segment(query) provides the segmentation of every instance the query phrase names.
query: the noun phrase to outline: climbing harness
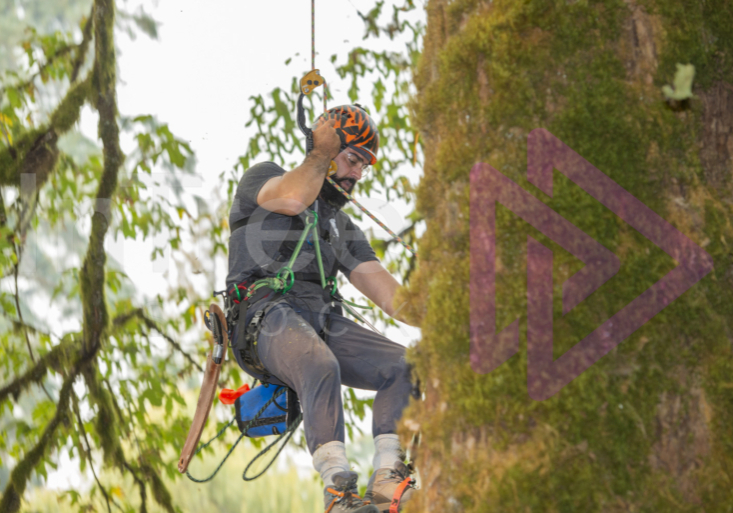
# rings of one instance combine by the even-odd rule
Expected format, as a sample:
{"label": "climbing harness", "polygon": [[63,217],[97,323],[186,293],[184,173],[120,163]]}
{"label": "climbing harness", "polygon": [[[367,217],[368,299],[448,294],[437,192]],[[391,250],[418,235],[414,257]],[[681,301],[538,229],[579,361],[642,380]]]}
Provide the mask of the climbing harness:
{"label": "climbing harness", "polygon": [[[256,391],[255,398],[264,384],[241,395],[235,402],[236,416],[213,438],[201,446],[192,455],[188,455],[185,465],[179,463],[179,470],[186,473],[188,478],[196,482],[206,482],[213,478],[241,439],[249,433],[261,433],[251,429],[261,427],[267,409],[282,394],[287,390],[292,399],[277,407],[285,407],[291,420],[283,420],[284,424],[277,422],[273,424],[278,433],[283,430],[278,439],[269,445],[248,465],[243,474],[243,479],[252,480],[262,475],[272,463],[272,460],[263,471],[253,477],[247,477],[247,472],[252,464],[286,436],[285,445],[298,425],[302,417],[295,393],[283,386],[269,398],[256,414],[251,416],[247,413],[252,411],[252,404],[249,400],[249,395]],[[268,299],[267,296],[258,297],[263,291],[276,297],[284,295],[292,288],[297,274],[293,272],[293,268],[307,238],[311,235],[318,265],[321,288],[331,287],[330,294],[334,301],[339,301],[348,310],[354,314],[338,292],[335,276],[326,277],[321,255],[318,231],[318,216],[317,211],[306,210],[305,227],[286,265],[280,268],[275,277],[262,278],[245,287],[235,286],[230,295],[225,290],[214,295],[223,295],[227,311],[226,320],[222,320],[223,315],[205,315],[205,322],[214,335],[215,347],[211,359],[217,370],[216,377],[221,363],[221,347],[226,351],[226,341],[231,338],[234,324],[245,320],[241,312],[260,299]],[[214,472],[209,477],[202,479],[195,478],[186,470],[189,460],[223,434],[236,420],[242,432],[237,441]],[[266,369],[257,356],[256,344],[263,321],[269,310],[278,304],[276,300],[270,302],[254,313],[250,321],[242,332],[236,335],[244,339],[244,343],[237,342],[236,347],[243,352],[243,361],[254,370],[270,379]],[[200,398],[199,405],[203,405],[207,417],[213,400],[213,394],[206,396],[208,404]],[[193,443],[195,448],[201,433],[200,429]],[[215,309],[221,312],[216,305],[212,305],[211,311]],[[281,446],[275,456],[282,450]],[[188,439],[186,446],[191,445]]]}

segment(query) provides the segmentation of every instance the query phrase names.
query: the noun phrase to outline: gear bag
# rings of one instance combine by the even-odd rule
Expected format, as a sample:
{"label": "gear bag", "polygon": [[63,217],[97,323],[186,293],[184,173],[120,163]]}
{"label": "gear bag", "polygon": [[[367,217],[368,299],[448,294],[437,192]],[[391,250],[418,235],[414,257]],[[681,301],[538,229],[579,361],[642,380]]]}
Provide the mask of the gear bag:
{"label": "gear bag", "polygon": [[[299,418],[300,410],[300,403],[294,390],[284,386],[262,384],[245,393],[236,399],[235,404],[236,420],[240,431],[244,430],[249,422],[250,426],[245,435],[252,438],[282,434]],[[268,402],[272,401],[259,416],[257,415]]]}

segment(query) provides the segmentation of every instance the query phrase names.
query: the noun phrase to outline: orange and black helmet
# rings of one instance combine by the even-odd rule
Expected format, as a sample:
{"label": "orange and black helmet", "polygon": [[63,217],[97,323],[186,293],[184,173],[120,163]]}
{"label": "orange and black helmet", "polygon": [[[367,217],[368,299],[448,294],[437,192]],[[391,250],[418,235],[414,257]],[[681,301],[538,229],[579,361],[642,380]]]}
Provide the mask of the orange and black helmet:
{"label": "orange and black helmet", "polygon": [[359,104],[338,106],[330,109],[321,115],[316,122],[321,119],[336,119],[335,128],[339,134],[344,145],[358,153],[372,166],[376,163],[379,144],[379,135],[376,123]]}

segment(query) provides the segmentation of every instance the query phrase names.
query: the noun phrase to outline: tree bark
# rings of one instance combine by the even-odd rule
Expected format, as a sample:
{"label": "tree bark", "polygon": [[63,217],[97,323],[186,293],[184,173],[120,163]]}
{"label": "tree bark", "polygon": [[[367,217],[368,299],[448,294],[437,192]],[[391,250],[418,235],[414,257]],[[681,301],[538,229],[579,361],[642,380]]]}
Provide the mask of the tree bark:
{"label": "tree bark", "polygon": [[[424,401],[412,404],[403,417],[403,436],[418,428],[424,436],[418,455],[422,491],[405,511],[507,511],[725,511],[733,501],[733,285],[733,65],[733,10],[729,1],[638,1],[542,2],[430,0],[423,54],[416,77],[417,92],[412,113],[425,147],[425,167],[417,206],[428,222],[420,247],[420,264],[405,295],[411,301],[409,312],[422,323],[423,338],[409,354],[425,390]],[[553,250],[554,359],[560,356],[677,266],[675,261],[562,175],[554,172],[554,195],[550,198],[527,181],[527,135],[538,127],[549,131],[707,252],[714,260],[714,270],[547,401],[533,401],[527,393],[527,239],[529,235]],[[504,207],[497,207],[496,266],[497,332],[519,318],[520,352],[489,374],[476,374],[469,362],[469,325],[470,245],[469,171],[477,161],[489,164],[609,249],[621,261],[618,273],[571,312],[562,314],[562,284],[584,265]],[[673,83],[677,63],[695,65],[694,98],[667,103],[660,87]]]}

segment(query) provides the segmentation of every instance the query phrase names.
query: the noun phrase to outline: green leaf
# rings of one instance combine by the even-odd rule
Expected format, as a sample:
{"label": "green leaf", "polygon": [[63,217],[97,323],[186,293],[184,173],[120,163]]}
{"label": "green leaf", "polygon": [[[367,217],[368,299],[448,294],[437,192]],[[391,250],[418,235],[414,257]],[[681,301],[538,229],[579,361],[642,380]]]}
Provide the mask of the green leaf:
{"label": "green leaf", "polygon": [[140,30],[147,35],[152,39],[158,39],[157,27],[158,29],[158,22],[145,12],[141,10],[139,14],[134,15],[132,18],[135,23]]}
{"label": "green leaf", "polygon": [[692,90],[692,85],[695,73],[695,66],[691,64],[685,65],[677,63],[676,66],[677,70],[673,81],[674,89],[668,85],[664,85],[662,88],[663,93],[667,99],[670,99],[680,101],[694,97]]}
{"label": "green leaf", "polygon": [[10,105],[14,108],[20,108],[22,105],[21,97],[18,93],[16,89],[11,87],[6,90],[8,98]]}

